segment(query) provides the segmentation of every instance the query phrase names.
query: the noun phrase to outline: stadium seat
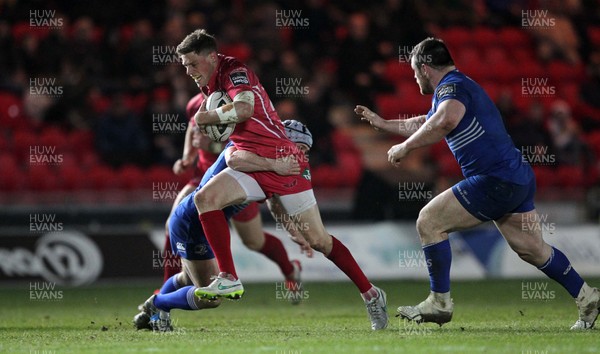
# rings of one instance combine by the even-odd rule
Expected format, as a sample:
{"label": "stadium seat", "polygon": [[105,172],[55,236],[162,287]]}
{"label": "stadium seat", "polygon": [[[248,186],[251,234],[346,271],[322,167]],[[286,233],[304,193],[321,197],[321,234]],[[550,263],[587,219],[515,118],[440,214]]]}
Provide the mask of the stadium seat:
{"label": "stadium seat", "polygon": [[92,189],[101,191],[111,189],[117,189],[120,187],[118,183],[118,178],[115,172],[111,168],[102,165],[98,165],[93,167],[89,170],[85,176],[86,180],[86,184],[90,186]]}
{"label": "stadium seat", "polygon": [[590,26],[588,29],[588,35],[593,45],[597,47],[600,47],[600,26]]}
{"label": "stadium seat", "polygon": [[58,176],[60,189],[70,191],[83,190],[87,185],[88,180],[85,177],[85,175],[81,168],[77,165],[68,164],[60,166],[58,172]]}
{"label": "stadium seat", "polygon": [[584,79],[585,75],[585,68],[581,65],[573,65],[569,64],[559,61],[552,61],[548,66],[548,71],[549,75],[553,82],[558,82],[562,83],[567,82],[579,82]]}
{"label": "stadium seat", "polygon": [[5,191],[10,191],[18,189],[23,180],[18,162],[14,155],[4,150],[0,150],[0,164],[2,173],[0,173],[0,190]]}
{"label": "stadium seat", "polygon": [[57,152],[63,152],[69,150],[70,148],[66,133],[62,130],[56,127],[48,127],[43,130],[39,137],[39,144],[43,146],[55,148]]}
{"label": "stadium seat", "polygon": [[395,59],[391,59],[386,62],[385,67],[385,72],[384,76],[386,80],[395,85],[398,81],[405,80],[413,79],[414,73],[411,68],[409,63],[402,63]]}
{"label": "stadium seat", "polygon": [[584,139],[587,144],[592,150],[596,158],[596,159],[600,158],[600,131],[594,131],[584,135]]}
{"label": "stadium seat", "polygon": [[483,52],[483,62],[493,68],[498,64],[503,64],[509,60],[506,50],[503,47],[495,45],[489,45]]}
{"label": "stadium seat", "polygon": [[440,34],[441,39],[444,40],[452,53],[459,49],[458,48],[474,44],[471,30],[463,27],[453,27],[448,29]]}
{"label": "stadium seat", "polygon": [[51,166],[44,164],[37,165],[30,165],[28,169],[28,189],[36,191],[50,191],[55,190],[59,187],[59,182],[55,170]]}
{"label": "stadium seat", "polygon": [[531,42],[529,35],[522,29],[515,27],[505,27],[500,29],[498,35],[500,43],[506,48],[514,49],[521,48],[529,47]]}
{"label": "stadium seat", "polygon": [[22,160],[28,159],[29,153],[30,155],[30,150],[39,144],[38,136],[34,132],[30,130],[19,130],[14,133],[13,139],[13,150],[17,159]]}
{"label": "stadium seat", "polygon": [[583,167],[579,166],[560,166],[558,170],[558,178],[559,184],[561,188],[574,189],[585,187],[585,183],[586,181],[583,169]]}
{"label": "stadium seat", "polygon": [[151,166],[145,173],[144,186],[147,188],[153,188],[153,186],[160,184],[170,184],[175,183],[177,184],[176,189],[178,190],[182,188],[183,186],[178,180],[176,176],[169,167],[163,166]]}
{"label": "stadium seat", "polygon": [[68,144],[71,150],[81,157],[85,153],[94,149],[94,136],[92,132],[87,130],[76,130],[69,133],[67,137]]}
{"label": "stadium seat", "polygon": [[477,27],[472,33],[473,39],[475,43],[478,48],[485,48],[493,45],[499,41],[499,33],[496,31],[488,27]]}
{"label": "stadium seat", "polygon": [[144,187],[144,173],[139,167],[132,165],[126,165],[121,168],[118,172],[119,176],[120,184],[123,188],[130,190],[140,189]]}
{"label": "stadium seat", "polygon": [[553,187],[555,187],[558,183],[558,176],[556,172],[556,167],[540,166],[532,166],[536,177],[536,187],[541,190],[547,189]]}

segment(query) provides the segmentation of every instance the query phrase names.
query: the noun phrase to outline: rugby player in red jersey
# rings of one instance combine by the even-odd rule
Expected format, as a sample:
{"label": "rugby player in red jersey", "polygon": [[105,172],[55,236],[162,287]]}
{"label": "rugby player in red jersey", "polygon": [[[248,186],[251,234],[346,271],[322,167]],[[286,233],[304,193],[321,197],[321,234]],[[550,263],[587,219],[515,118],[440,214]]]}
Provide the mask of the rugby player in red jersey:
{"label": "rugby player in red jersey", "polygon": [[208,286],[196,289],[196,295],[212,299],[217,297],[238,298],[244,294],[243,286],[236,273],[230,247],[230,234],[222,208],[229,206],[275,197],[297,229],[314,250],[321,252],[348,276],[358,288],[367,307],[372,329],[377,330],[387,327],[388,320],[385,292],[371,284],[347,248],[335,238],[329,235],[322,222],[317,204],[311,186],[309,165],[305,157],[285,135],[284,128],[265,90],[254,73],[237,59],[218,54],[216,40],[201,28],[188,35],[176,48],[186,72],[207,96],[218,90],[226,92],[233,102],[207,112],[202,106],[195,116],[197,125],[237,123],[230,139],[238,151],[248,151],[264,158],[277,159],[296,158],[303,172],[299,175],[281,176],[271,172],[254,172],[246,173],[227,168],[217,175],[200,191],[196,194],[194,199],[205,234],[216,256],[220,272],[218,277]]}
{"label": "rugby player in red jersey", "polygon": [[[190,120],[186,134],[182,158],[177,160],[173,166],[173,172],[178,175],[183,173],[197,161],[195,166],[194,175],[178,194],[174,201],[173,206],[165,225],[166,237],[163,256],[164,264],[164,282],[179,273],[181,269],[179,258],[172,253],[168,227],[170,218],[178,204],[198,187],[203,175],[217,159],[219,153],[223,150],[224,144],[213,142],[207,137],[199,133],[197,126],[193,118],[204,100],[204,93],[199,93],[187,102],[186,113]],[[302,268],[299,260],[290,260],[286,250],[281,241],[270,233],[264,232],[258,204],[254,201],[232,217],[232,222],[245,246],[252,250],[263,254],[278,265],[286,281],[286,288],[298,293],[303,291],[300,277]],[[294,296],[289,298],[292,304],[298,304],[302,296]],[[312,256],[311,250],[305,250],[308,256]]]}

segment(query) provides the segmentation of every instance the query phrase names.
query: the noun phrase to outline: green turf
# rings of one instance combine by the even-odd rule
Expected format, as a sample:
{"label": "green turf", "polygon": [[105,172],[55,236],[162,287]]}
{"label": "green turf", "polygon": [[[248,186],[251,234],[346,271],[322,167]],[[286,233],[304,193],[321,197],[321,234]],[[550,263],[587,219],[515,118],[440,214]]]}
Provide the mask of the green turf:
{"label": "green turf", "polygon": [[195,352],[202,353],[266,353],[281,354],[304,353],[470,353],[474,352],[531,353],[587,353],[600,351],[600,331],[596,329],[582,333],[573,333],[568,329],[577,317],[575,304],[564,290],[550,281],[541,280],[534,283],[547,283],[551,300],[524,300],[520,281],[454,282],[453,287],[455,310],[453,321],[440,328],[436,324],[410,325],[392,316],[400,304],[415,304],[427,295],[428,284],[424,282],[377,282],[387,291],[389,311],[392,315],[388,330],[371,332],[364,305],[351,283],[306,283],[308,301],[296,307],[276,298],[275,284],[247,284],[245,297],[239,302],[226,301],[217,309],[194,312],[174,311],[172,315],[176,329],[173,333],[159,334],[132,329],[131,322],[137,305],[149,295],[152,285],[111,286],[88,288],[63,288],[61,301],[34,301],[30,299],[28,284],[15,288],[0,288],[0,352],[41,353],[129,353]]}

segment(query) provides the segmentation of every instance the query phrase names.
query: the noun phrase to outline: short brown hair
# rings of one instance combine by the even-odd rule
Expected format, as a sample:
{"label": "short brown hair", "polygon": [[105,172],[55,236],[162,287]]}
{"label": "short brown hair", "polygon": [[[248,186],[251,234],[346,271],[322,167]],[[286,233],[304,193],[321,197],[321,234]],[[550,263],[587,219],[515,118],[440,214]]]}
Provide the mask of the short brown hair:
{"label": "short brown hair", "polygon": [[415,58],[415,63],[418,68],[421,64],[425,64],[436,69],[440,69],[446,67],[454,65],[454,62],[447,47],[441,39],[430,37],[415,45],[410,54],[410,59]]}
{"label": "short brown hair", "polygon": [[181,43],[177,46],[176,51],[178,55],[182,55],[187,54],[193,52],[197,54],[207,54],[217,50],[217,46],[215,38],[211,35],[207,33],[205,29],[198,29],[186,36]]}

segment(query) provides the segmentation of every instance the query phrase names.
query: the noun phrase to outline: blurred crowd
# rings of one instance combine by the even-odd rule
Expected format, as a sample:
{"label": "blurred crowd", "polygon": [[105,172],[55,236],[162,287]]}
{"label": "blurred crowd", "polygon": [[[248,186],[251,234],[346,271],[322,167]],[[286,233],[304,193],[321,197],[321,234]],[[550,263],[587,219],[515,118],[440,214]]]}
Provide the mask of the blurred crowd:
{"label": "blurred crowd", "polygon": [[[316,179],[321,186],[358,188],[367,196],[382,180],[396,195],[398,178],[425,180],[440,189],[446,182],[437,179],[442,168],[431,152],[416,153],[404,171],[392,170],[385,162],[385,151],[397,138],[372,132],[355,118],[352,109],[357,103],[377,108],[378,96],[398,94],[396,85],[385,73],[390,62],[398,62],[398,48],[411,47],[429,35],[441,35],[450,27],[517,27],[525,30],[535,45],[535,53],[541,64],[557,61],[586,68],[586,75],[578,86],[578,98],[587,105],[587,115],[574,115],[574,107],[558,98],[551,105],[536,103],[525,109],[518,107],[509,93],[498,95],[498,104],[518,145],[542,144],[555,153],[559,164],[597,165],[598,158],[581,133],[599,129],[600,91],[600,47],[592,45],[589,29],[600,22],[600,10],[596,1],[456,0],[374,0],[366,4],[338,0],[270,1],[167,0],[163,1],[0,1],[0,91],[18,96],[23,103],[23,112],[11,115],[28,121],[27,129],[42,130],[52,125],[66,131],[81,130],[90,132],[100,160],[115,168],[129,164],[147,167],[158,164],[169,166],[180,156],[183,137],[182,131],[157,131],[152,123],[157,114],[174,117],[185,124],[185,104],[198,90],[173,57],[175,47],[186,34],[197,28],[205,28],[217,37],[220,52],[237,57],[255,70],[283,119],[297,119],[307,123],[316,138],[310,161],[317,172]],[[55,78],[62,91],[57,97],[31,94],[31,78]],[[554,20],[552,26],[523,29],[523,18],[534,14],[523,14],[523,9],[545,9],[538,17]],[[32,26],[32,18],[46,20],[46,25]],[[284,86],[293,86],[296,90],[284,90]]]}

